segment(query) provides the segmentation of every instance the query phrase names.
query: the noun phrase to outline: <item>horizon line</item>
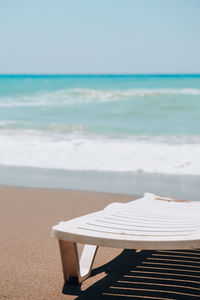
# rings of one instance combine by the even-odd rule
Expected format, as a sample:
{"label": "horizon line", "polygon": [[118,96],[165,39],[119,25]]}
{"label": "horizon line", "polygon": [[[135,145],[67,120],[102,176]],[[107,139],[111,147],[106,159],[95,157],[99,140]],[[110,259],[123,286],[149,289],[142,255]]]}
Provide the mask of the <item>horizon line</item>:
{"label": "horizon line", "polygon": [[163,75],[174,76],[195,75],[200,75],[200,71],[199,73],[0,73],[0,76],[154,76]]}

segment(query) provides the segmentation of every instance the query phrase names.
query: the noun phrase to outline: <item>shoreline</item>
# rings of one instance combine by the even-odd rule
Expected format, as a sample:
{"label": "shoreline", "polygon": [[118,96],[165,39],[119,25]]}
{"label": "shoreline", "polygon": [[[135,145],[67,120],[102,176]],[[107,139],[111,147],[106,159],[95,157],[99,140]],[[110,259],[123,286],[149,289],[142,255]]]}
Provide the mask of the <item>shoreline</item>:
{"label": "shoreline", "polygon": [[142,173],[120,172],[81,171],[72,171],[57,169],[48,169],[28,167],[22,167],[6,166],[0,165],[0,186],[22,187],[50,189],[83,191],[99,192],[126,195],[142,195],[146,192],[148,192],[164,196],[179,198],[186,200],[200,200],[199,195],[199,188],[200,176],[192,175],[173,175],[154,173]]}

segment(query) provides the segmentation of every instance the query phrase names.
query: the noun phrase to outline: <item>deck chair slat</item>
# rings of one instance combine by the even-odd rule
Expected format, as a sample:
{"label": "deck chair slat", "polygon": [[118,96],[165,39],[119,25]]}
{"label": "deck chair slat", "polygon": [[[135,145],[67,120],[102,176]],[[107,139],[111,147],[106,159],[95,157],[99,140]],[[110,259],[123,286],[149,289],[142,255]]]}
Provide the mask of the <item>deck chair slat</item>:
{"label": "deck chair slat", "polygon": [[[153,222],[146,222],[148,221],[143,222],[135,220],[131,220],[112,218],[105,218],[105,216],[103,220],[98,220],[96,221],[102,222],[114,224],[127,225],[129,225],[137,227],[153,227],[157,228],[158,223]],[[195,229],[200,228],[200,226],[194,226],[197,224],[198,225],[196,221],[196,224],[192,224],[183,225],[179,223],[172,224],[168,224],[168,222],[160,222],[159,227],[164,228],[176,228],[185,230],[185,229],[187,225],[187,229]]]}

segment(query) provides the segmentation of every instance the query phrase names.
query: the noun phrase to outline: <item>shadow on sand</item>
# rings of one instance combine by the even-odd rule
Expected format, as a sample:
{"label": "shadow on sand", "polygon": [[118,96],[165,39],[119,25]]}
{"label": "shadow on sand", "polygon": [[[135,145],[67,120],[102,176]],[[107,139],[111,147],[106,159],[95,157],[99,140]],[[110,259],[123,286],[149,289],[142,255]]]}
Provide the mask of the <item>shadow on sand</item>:
{"label": "shadow on sand", "polygon": [[86,299],[132,299],[200,299],[200,250],[188,251],[179,250],[175,251],[142,251],[138,253],[132,250],[124,250],[120,255],[108,263],[100,267],[93,270],[91,276],[94,276],[103,272],[105,272],[105,277],[95,283],[84,291],[81,290],[81,286],[73,285],[68,285],[63,287],[63,294],[70,295],[77,295],[77,300]]}

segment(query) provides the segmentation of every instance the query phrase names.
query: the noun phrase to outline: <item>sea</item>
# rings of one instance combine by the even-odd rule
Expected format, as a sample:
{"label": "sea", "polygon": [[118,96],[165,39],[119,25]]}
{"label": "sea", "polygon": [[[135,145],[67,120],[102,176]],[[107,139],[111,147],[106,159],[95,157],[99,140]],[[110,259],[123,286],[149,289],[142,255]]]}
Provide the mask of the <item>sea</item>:
{"label": "sea", "polygon": [[16,166],[85,171],[148,173],[195,175],[200,175],[200,75],[0,75],[0,166]]}

